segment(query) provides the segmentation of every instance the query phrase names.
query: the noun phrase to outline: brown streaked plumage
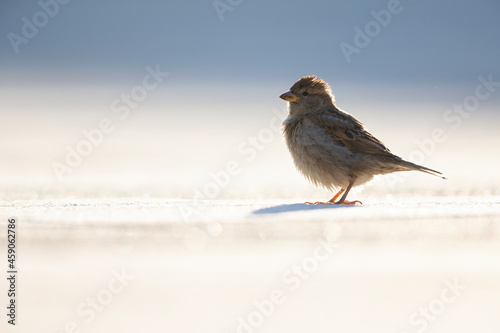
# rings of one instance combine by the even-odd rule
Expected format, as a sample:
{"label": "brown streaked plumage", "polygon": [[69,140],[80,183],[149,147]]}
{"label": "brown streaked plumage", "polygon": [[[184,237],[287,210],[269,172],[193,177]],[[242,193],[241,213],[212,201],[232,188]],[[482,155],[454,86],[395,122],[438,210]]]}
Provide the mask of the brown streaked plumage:
{"label": "brown streaked plumage", "polygon": [[[363,124],[351,115],[337,108],[330,87],[326,82],[315,76],[307,76],[297,80],[290,90],[279,97],[289,102],[289,114],[283,123],[283,131],[287,145],[298,169],[303,174],[314,184],[335,191],[340,191],[327,203],[344,204],[350,204],[361,203],[357,201],[350,202],[345,199],[352,187],[361,185],[371,180],[375,175],[386,174],[394,172],[415,170],[438,176],[444,179],[438,171],[406,161],[395,155],[379,140],[369,133]],[[341,199],[336,201],[341,194]]]}

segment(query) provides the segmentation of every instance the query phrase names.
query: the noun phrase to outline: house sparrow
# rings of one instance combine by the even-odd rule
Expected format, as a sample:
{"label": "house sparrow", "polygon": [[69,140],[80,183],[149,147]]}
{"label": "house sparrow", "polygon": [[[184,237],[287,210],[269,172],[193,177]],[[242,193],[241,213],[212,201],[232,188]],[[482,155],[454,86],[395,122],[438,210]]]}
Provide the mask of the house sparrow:
{"label": "house sparrow", "polygon": [[363,124],[351,115],[337,108],[330,88],[327,83],[316,76],[307,76],[300,79],[292,86],[290,90],[282,94],[279,98],[289,102],[289,114],[283,123],[283,131],[288,148],[299,171],[314,184],[338,192],[332,199],[325,203],[319,202],[314,204],[335,204],[354,205],[360,201],[347,201],[346,198],[352,187],[361,185],[369,181],[376,175],[402,171],[416,170],[443,178],[440,172],[406,161],[395,155],[379,140],[369,133]]}

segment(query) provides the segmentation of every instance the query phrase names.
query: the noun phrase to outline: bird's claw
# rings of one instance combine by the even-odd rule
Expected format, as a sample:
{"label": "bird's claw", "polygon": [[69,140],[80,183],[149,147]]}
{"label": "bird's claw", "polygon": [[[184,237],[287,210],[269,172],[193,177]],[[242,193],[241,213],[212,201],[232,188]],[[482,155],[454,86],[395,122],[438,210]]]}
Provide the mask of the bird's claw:
{"label": "bird's claw", "polygon": [[355,205],[357,203],[362,204],[360,205],[364,204],[360,201],[346,201],[346,200],[342,203],[340,204],[347,205]]}
{"label": "bird's claw", "polygon": [[330,202],[332,201],[324,202],[305,202],[305,204],[312,205],[330,205],[334,204],[339,205],[355,205],[356,203],[363,204],[361,201],[348,201],[346,200],[340,203],[338,202]]}
{"label": "bird's claw", "polygon": [[312,205],[328,205],[333,204],[335,203],[329,202],[305,202],[305,204]]}

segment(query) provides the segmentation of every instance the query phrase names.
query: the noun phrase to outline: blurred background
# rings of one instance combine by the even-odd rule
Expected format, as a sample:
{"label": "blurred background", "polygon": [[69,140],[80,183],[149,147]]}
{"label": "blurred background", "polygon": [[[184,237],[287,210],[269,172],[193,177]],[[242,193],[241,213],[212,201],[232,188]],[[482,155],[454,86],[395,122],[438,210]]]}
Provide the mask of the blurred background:
{"label": "blurred background", "polygon": [[[476,87],[486,81],[500,82],[500,41],[498,37],[500,6],[498,1],[325,1],[294,2],[284,1],[105,1],[7,1],[0,4],[0,62],[1,136],[0,149],[3,159],[0,176],[0,197],[7,200],[63,197],[152,197],[193,198],[198,189],[208,198],[244,198],[313,196],[319,199],[330,194],[307,183],[296,171],[277,127],[285,117],[286,103],[277,97],[302,76],[316,74],[331,84],[338,106],[357,117],[396,154],[441,171],[450,179],[446,182],[421,174],[411,173],[400,182],[388,177],[375,181],[371,192],[406,193],[410,191],[455,194],[497,193],[499,160],[495,144],[499,138],[497,127],[500,119],[500,84],[480,88],[482,99],[474,98]],[[218,189],[203,188],[226,169],[229,161],[236,161],[237,166],[228,183],[221,174]],[[435,129],[441,129],[440,143],[429,143]],[[104,118],[109,133],[95,133]],[[89,146],[84,130],[94,134],[94,142]],[[469,103],[461,114],[453,105],[463,106]],[[79,149],[81,158],[67,156]]]}
{"label": "blurred background", "polygon": [[[497,314],[500,303],[499,229],[500,159],[498,152],[500,111],[500,2],[496,0],[271,1],[255,0],[195,0],[189,1],[1,0],[0,13],[0,218],[17,217],[19,268],[18,326],[11,328],[18,332],[311,332],[423,332],[429,326],[428,332],[499,332]],[[364,189],[355,189],[349,198],[366,203],[351,209],[297,204],[306,201],[328,200],[332,194],[308,183],[295,169],[279,130],[288,105],[277,97],[301,77],[314,73],[330,83],[339,107],[358,118],[397,155],[445,173],[447,181],[417,172],[380,177]],[[285,301],[264,318],[259,308],[275,290],[284,292]],[[243,327],[242,321],[258,320],[261,315],[263,323]],[[0,233],[0,251],[5,251],[4,229]],[[435,317],[423,319],[421,311],[429,309]],[[7,279],[0,279],[2,293],[7,290]],[[294,274],[301,267],[306,277]]]}

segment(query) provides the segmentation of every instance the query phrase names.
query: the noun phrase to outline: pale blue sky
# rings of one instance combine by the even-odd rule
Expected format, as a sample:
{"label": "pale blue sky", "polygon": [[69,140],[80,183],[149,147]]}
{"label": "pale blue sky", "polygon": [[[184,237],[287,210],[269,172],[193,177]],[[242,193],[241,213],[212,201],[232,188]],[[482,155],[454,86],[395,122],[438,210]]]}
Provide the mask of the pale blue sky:
{"label": "pale blue sky", "polygon": [[465,83],[489,73],[500,76],[500,19],[500,2],[493,0],[401,1],[402,12],[392,15],[390,25],[381,28],[380,33],[347,64],[339,46],[341,42],[353,44],[355,26],[363,29],[368,22],[374,20],[370,12],[386,9],[390,1],[283,1],[245,0],[230,11],[224,13],[224,21],[220,20],[211,0],[123,1],[72,0],[60,7],[58,13],[48,21],[28,43],[19,45],[19,53],[15,53],[7,35],[11,32],[22,36],[23,16],[33,23],[33,16],[42,9],[36,0],[4,0],[0,6],[0,61],[3,71],[0,84],[59,81],[109,83],[131,80],[146,67],[158,64],[180,83],[191,80],[201,83],[226,80],[246,82],[257,80],[274,81],[293,81],[302,75],[313,73],[349,82],[380,82]]}

